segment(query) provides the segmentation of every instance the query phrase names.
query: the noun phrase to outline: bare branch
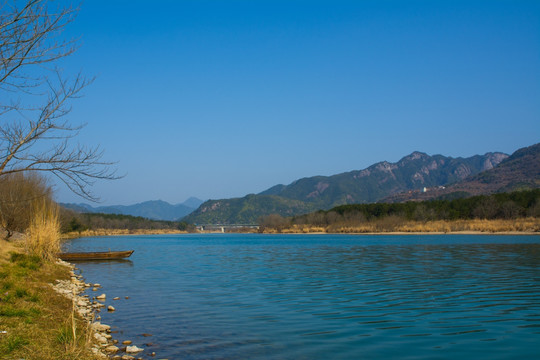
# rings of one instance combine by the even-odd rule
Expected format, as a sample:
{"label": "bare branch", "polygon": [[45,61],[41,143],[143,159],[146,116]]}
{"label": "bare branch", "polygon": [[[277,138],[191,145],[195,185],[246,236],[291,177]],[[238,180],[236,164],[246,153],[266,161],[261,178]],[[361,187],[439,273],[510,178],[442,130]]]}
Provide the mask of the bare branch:
{"label": "bare branch", "polygon": [[46,64],[54,65],[59,59],[71,55],[76,49],[76,42],[72,40],[60,40],[61,31],[75,18],[78,8],[58,8],[53,11],[50,2],[45,0],[14,1],[0,3],[0,178],[20,173],[35,172],[46,172],[59,178],[67,187],[80,196],[92,200],[96,199],[89,189],[97,179],[119,179],[111,168],[112,163],[102,160],[103,152],[97,147],[91,148],[72,143],[84,125],[73,125],[68,118],[71,111],[71,100],[81,97],[82,91],[94,80],[85,78],[80,73],[71,79],[64,77],[61,70]]}

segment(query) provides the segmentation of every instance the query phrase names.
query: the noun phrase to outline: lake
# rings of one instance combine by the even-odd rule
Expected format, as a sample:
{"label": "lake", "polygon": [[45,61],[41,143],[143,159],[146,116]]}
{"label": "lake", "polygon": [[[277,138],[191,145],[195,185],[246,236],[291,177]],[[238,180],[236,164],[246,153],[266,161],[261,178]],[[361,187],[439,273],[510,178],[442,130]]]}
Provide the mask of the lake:
{"label": "lake", "polygon": [[[187,235],[125,236],[74,239],[65,244],[66,251],[97,251],[135,249],[134,255],[127,261],[78,262],[77,266],[87,281],[103,285],[99,292],[87,291],[92,296],[107,293],[107,304],[117,308],[113,313],[101,312],[102,322],[111,325],[118,341],[128,340],[145,349],[143,358],[155,351],[157,359],[378,359],[384,358],[415,359],[540,359],[540,236],[442,235],[316,235],[192,234]],[[122,300],[112,301],[117,295]]]}

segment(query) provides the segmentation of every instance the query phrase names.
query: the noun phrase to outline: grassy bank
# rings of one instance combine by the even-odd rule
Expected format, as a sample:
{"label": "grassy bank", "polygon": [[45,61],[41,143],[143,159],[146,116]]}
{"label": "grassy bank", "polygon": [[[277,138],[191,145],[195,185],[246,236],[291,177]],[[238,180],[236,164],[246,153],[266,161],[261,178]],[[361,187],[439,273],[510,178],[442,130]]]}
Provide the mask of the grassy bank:
{"label": "grassy bank", "polygon": [[69,359],[97,359],[90,351],[88,346],[90,333],[87,322],[74,315],[72,302],[54,291],[51,285],[58,279],[70,279],[69,268],[44,260],[38,256],[25,255],[23,249],[0,239],[0,333],[0,359],[50,360]]}
{"label": "grassy bank", "polygon": [[261,232],[266,233],[380,233],[461,233],[465,232],[476,233],[509,233],[540,234],[540,218],[523,218],[506,220],[502,219],[488,220],[482,219],[460,220],[413,221],[391,216],[383,218],[354,224],[346,223],[336,223],[329,225],[323,225],[317,226],[296,224],[291,226],[275,227],[267,227],[261,228]]}

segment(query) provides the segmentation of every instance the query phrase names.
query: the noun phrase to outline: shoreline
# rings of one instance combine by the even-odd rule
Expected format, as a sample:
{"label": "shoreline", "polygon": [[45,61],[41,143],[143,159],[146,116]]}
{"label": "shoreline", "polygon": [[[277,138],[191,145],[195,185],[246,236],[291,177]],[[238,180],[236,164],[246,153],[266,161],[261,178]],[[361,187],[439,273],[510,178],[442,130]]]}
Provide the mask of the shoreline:
{"label": "shoreline", "polygon": [[290,231],[292,232],[263,232],[259,234],[301,235],[540,235],[540,232],[530,231],[501,231],[497,232],[479,231],[450,231],[446,232],[438,231],[427,231],[419,232],[421,231],[414,232],[412,231],[408,232],[404,231],[372,232],[326,232],[322,231],[314,232]]}
{"label": "shoreline", "polygon": [[[92,341],[89,344],[90,351],[97,357],[105,359],[140,360],[144,358],[134,356],[145,350],[133,345],[131,341],[125,341],[121,344],[115,339],[112,336],[111,326],[101,323],[100,309],[106,309],[110,312],[114,312],[115,308],[111,305],[107,306],[106,301],[107,298],[105,293],[91,297],[87,294],[82,294],[90,288],[94,291],[101,289],[101,285],[97,283],[87,283],[82,275],[75,273],[78,269],[75,264],[58,259],[55,263],[69,268],[70,279],[63,280],[57,279],[54,284],[51,284],[54,291],[72,301],[74,310],[87,323],[91,336]],[[121,356],[117,353],[125,353]],[[154,356],[155,352],[149,355]]]}
{"label": "shoreline", "polygon": [[313,231],[298,229],[284,229],[280,231],[274,230],[263,230],[262,232],[242,231],[232,231],[224,233],[220,231],[199,231],[195,232],[177,231],[166,232],[156,231],[146,231],[142,232],[134,231],[125,231],[121,229],[105,230],[104,229],[87,232],[62,234],[61,240],[65,241],[79,238],[88,237],[119,236],[158,235],[173,235],[198,234],[202,235],[207,234],[247,234],[262,235],[266,234],[299,235],[540,235],[540,231],[494,231],[468,230],[446,231],[380,231],[376,232],[372,231]]}

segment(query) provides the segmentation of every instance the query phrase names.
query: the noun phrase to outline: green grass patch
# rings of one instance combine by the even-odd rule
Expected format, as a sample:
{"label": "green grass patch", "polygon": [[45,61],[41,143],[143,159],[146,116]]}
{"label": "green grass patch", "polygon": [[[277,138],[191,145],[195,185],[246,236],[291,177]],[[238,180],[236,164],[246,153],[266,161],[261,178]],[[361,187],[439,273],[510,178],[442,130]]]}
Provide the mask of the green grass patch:
{"label": "green grass patch", "polygon": [[4,354],[9,354],[16,350],[18,350],[25,346],[29,344],[28,340],[18,335],[10,335],[4,340],[0,343],[0,351]]}
{"label": "green grass patch", "polygon": [[64,325],[58,329],[56,336],[56,342],[59,344],[66,346],[73,344],[74,341],[73,332],[72,328],[68,326]]}
{"label": "green grass patch", "polygon": [[17,288],[15,291],[15,297],[19,298],[23,298],[28,297],[30,296],[29,292],[25,289]]}
{"label": "green grass patch", "polygon": [[35,255],[29,255],[21,253],[10,253],[10,261],[20,267],[32,270],[38,270],[42,265],[42,260],[39,256]]}
{"label": "green grass patch", "polygon": [[6,281],[2,283],[1,291],[8,291],[12,289],[14,285],[13,282],[9,281]]}
{"label": "green grass patch", "polygon": [[40,315],[41,311],[40,310],[35,308],[25,309],[21,309],[13,307],[14,306],[1,306],[0,309],[0,316],[3,317],[34,317]]}

